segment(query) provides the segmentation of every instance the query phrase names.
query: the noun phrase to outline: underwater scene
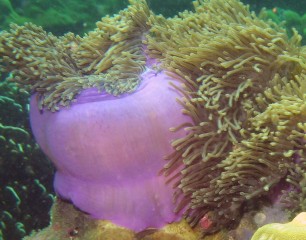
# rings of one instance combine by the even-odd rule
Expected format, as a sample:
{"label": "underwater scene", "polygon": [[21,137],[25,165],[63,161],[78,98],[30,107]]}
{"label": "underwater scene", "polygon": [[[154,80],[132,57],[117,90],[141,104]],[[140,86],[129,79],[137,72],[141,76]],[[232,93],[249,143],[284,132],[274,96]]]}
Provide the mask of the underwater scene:
{"label": "underwater scene", "polygon": [[294,1],[286,0],[162,0],[65,0],[0,0],[0,240],[271,240],[306,240],[306,0]]}

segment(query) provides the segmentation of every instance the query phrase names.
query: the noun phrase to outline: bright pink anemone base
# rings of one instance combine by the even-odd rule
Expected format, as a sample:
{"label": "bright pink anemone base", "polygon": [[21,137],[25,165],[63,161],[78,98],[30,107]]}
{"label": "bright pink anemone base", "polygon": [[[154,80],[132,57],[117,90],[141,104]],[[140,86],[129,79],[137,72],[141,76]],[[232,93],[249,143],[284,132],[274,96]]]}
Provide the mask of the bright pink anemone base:
{"label": "bright pink anemone base", "polygon": [[173,191],[172,184],[165,184],[165,177],[158,174],[165,164],[164,156],[173,152],[170,141],[183,137],[186,133],[182,130],[170,133],[169,128],[174,127],[186,122],[190,122],[190,118],[182,113],[182,106],[175,100],[182,97],[180,93],[171,86],[169,82],[180,85],[178,81],[161,72],[159,73],[149,70],[142,75],[142,83],[136,92],[118,97],[111,96],[105,93],[100,93],[95,89],[88,89],[83,91],[72,106],[53,113],[47,110],[39,111],[35,94],[31,99],[31,107],[30,116],[33,133],[38,143],[57,168],[54,184],[56,192],[62,197],[71,201],[78,208],[90,214],[93,218],[109,220],[117,224],[139,232],[149,227],[160,228],[166,224],[180,219],[182,214],[174,212]]}

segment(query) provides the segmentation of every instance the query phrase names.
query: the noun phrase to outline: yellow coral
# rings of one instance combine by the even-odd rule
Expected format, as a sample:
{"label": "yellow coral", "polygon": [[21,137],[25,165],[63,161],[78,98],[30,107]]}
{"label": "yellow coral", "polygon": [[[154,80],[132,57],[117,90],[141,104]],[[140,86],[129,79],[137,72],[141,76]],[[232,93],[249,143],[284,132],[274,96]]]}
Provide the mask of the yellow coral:
{"label": "yellow coral", "polygon": [[306,212],[302,212],[294,218],[291,222],[284,224],[276,223],[268,224],[258,229],[255,233],[251,240],[289,240],[287,239],[294,240],[299,240],[306,239]]}

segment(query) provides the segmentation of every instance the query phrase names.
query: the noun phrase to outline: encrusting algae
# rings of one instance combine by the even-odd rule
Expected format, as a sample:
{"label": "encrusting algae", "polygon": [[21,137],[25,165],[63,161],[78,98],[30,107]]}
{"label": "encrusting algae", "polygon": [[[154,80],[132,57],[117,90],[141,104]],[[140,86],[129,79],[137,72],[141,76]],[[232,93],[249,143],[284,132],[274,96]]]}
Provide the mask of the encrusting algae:
{"label": "encrusting algae", "polygon": [[158,61],[157,68],[166,69],[169,75],[181,79],[182,87],[177,89],[185,96],[177,100],[182,105],[183,113],[190,116],[193,121],[179,126],[173,126],[172,131],[184,128],[189,132],[184,138],[175,140],[172,144],[174,152],[167,157],[168,162],[161,173],[168,175],[183,164],[180,179],[175,185],[176,191],[177,211],[183,209],[190,224],[194,226],[205,216],[213,223],[203,231],[214,232],[224,228],[234,227],[239,221],[243,212],[250,208],[247,204],[263,196],[268,196],[274,186],[282,182],[291,193],[282,192],[282,202],[292,211],[305,211],[306,207],[302,200],[305,196],[306,152],[305,144],[306,136],[306,48],[300,45],[301,38],[296,32],[290,39],[284,30],[274,23],[261,20],[238,0],[204,0],[194,1],[195,12],[186,11],[171,19],[167,19],[150,11],[145,1],[131,0],[129,8],[112,17],[106,17],[97,23],[97,28],[83,37],[69,33],[62,37],[56,37],[29,23],[23,26],[12,25],[10,31],[5,31],[0,34],[0,49],[2,70],[12,72],[12,80],[37,93],[40,99],[41,108],[57,111],[60,107],[69,105],[83,88],[96,87],[114,95],[135,91],[141,80],[138,75],[146,69],[146,56]]}
{"label": "encrusting algae", "polygon": [[[199,239],[200,231],[194,231],[184,220],[180,222],[171,224],[160,230],[152,228],[138,233],[135,233],[131,230],[113,224],[109,221],[100,220],[96,220],[81,212],[76,210],[71,204],[64,202],[60,200],[56,200],[51,211],[52,222],[50,226],[37,233],[34,233],[30,236],[25,238],[24,240],[56,239],[64,239],[99,240],[150,240],[195,240]],[[215,238],[210,239],[214,240]]]}

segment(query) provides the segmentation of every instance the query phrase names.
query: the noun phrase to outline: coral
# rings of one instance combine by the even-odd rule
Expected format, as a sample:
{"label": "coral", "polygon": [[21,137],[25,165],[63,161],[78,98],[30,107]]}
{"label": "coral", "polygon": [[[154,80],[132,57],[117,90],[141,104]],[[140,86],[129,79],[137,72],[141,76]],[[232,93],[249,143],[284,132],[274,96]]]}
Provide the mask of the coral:
{"label": "coral", "polygon": [[297,12],[291,10],[287,10],[279,8],[274,8],[274,10],[264,8],[259,12],[259,17],[266,20],[270,19],[279,24],[282,24],[286,29],[286,30],[291,37],[294,33],[293,34],[293,29],[296,29],[303,37],[303,42],[301,43],[305,44],[306,32],[306,14],[300,14]]}
{"label": "coral", "polygon": [[[0,4],[2,12],[0,18],[0,28],[4,29],[8,29],[10,23],[23,24],[26,22],[31,22],[42,26],[48,31],[52,32],[57,35],[63,34],[66,32],[71,31],[78,34],[82,34],[85,32],[94,28],[94,23],[103,16],[113,14],[122,9],[127,5],[127,1],[111,0],[100,1],[94,0],[86,1],[86,5],[83,1],[77,1],[69,0],[64,3],[58,0],[54,1],[19,1],[1,0]],[[169,0],[165,0],[162,5],[157,1],[150,1],[149,4],[150,8],[155,12],[168,17],[172,17],[179,12],[185,10],[192,10],[192,0],[179,0],[175,2]],[[300,13],[298,14],[303,14],[305,12],[298,12],[306,8],[302,1],[297,5],[294,1],[286,2],[260,2],[252,0],[244,0],[244,4],[250,4],[252,10],[258,12],[264,7],[271,9],[276,7],[279,8],[287,8]]]}
{"label": "coral", "polygon": [[281,240],[288,240],[286,239],[298,240],[305,239],[306,237],[306,213],[302,212],[294,218],[291,222],[283,224],[276,223],[272,223],[264,226],[258,229],[251,239],[252,240],[266,240],[270,239]]}
{"label": "coral", "polygon": [[[97,28],[82,37],[69,33],[59,38],[30,23],[23,26],[12,25],[11,30],[2,32],[0,38],[1,65],[4,71],[13,73],[11,79],[19,83],[21,88],[30,89],[33,94],[31,102],[31,119],[33,131],[44,152],[52,159],[58,170],[55,181],[56,190],[59,195],[71,201],[78,207],[93,214],[92,206],[99,210],[106,206],[116,215],[106,215],[108,219],[137,230],[144,228],[126,222],[137,210],[119,204],[112,208],[108,204],[99,207],[98,202],[103,202],[99,193],[99,186],[117,185],[114,193],[119,195],[127,189],[138,190],[135,181],[148,174],[153,180],[167,178],[168,184],[175,182],[172,189],[166,193],[162,183],[160,195],[148,188],[148,197],[155,196],[158,204],[174,190],[174,203],[165,206],[174,209],[180,219],[182,210],[192,227],[200,222],[205,233],[234,228],[238,225],[242,215],[260,207],[255,202],[276,204],[280,203],[291,211],[304,208],[306,160],[305,136],[306,126],[305,84],[306,78],[306,48],[301,45],[302,38],[295,30],[290,37],[280,25],[259,18],[240,2],[235,0],[194,1],[195,12],[185,11],[172,18],[159,17],[150,11],[145,1],[131,1],[131,6],[112,17],[107,16],[97,23]],[[168,162],[159,176],[156,166],[160,166],[162,156],[171,149],[172,153],[166,157]],[[164,225],[165,218],[157,219],[163,224],[151,223],[149,218],[139,219],[160,228]],[[137,207],[137,199],[128,196],[127,202]],[[163,209],[157,207],[157,215],[163,215]],[[295,200],[297,207],[289,205],[290,200]],[[124,221],[120,217],[118,209],[123,211]],[[162,84],[169,81],[171,90]],[[137,104],[130,104],[130,99],[136,99]],[[122,188],[127,183],[132,183],[132,187]],[[156,158],[150,159],[155,148]],[[142,210],[146,213],[148,200]],[[135,122],[143,132],[138,132]],[[150,171],[152,162],[157,164]],[[145,87],[152,88],[151,94]],[[119,155],[111,155],[112,150]],[[136,116],[128,115],[126,111]],[[120,118],[121,112],[125,118]]]}
{"label": "coral", "polygon": [[[290,212],[286,211],[280,202],[269,204],[262,199],[252,203],[252,210],[244,214],[242,218],[237,227],[229,231],[227,235],[229,239],[238,239],[236,240],[245,239],[251,239],[256,230],[264,225],[275,222],[284,223],[288,222],[290,217]],[[259,207],[253,207],[257,205]]]}
{"label": "coral", "polygon": [[293,1],[270,1],[260,2],[256,0],[244,0],[243,3],[251,6],[251,9],[256,10],[254,11],[258,12],[264,7],[268,9],[274,9],[272,8],[278,9],[276,8],[287,9],[292,9],[290,10],[300,13],[298,14],[303,14],[305,11],[306,7],[306,3],[303,1],[299,2]]}
{"label": "coral", "polygon": [[28,93],[20,91],[14,84],[3,80],[0,84],[0,106],[1,110],[0,115],[0,177],[1,187],[0,206],[1,210],[0,217],[0,239],[20,239],[31,232],[34,229],[45,227],[48,223],[48,210],[53,202],[53,198],[51,194],[52,184],[50,181],[52,175],[53,169],[40,150],[31,135],[28,120]]}
{"label": "coral", "polygon": [[[117,226],[108,221],[98,220],[94,220],[87,215],[75,209],[71,204],[58,200],[57,200],[51,210],[51,217],[52,221],[49,227],[37,233],[34,233],[30,236],[23,239],[26,240],[55,239],[60,240],[69,238],[74,239],[90,240],[94,239],[99,240],[99,239],[108,240],[116,239],[125,240],[132,240],[136,239],[143,240],[197,240],[201,235],[200,231],[193,231],[185,220],[179,223],[171,224],[160,230],[151,228],[142,232],[136,233],[128,229]],[[223,238],[214,238],[217,240]],[[65,215],[65,218],[61,217]]]}
{"label": "coral", "polygon": [[114,13],[127,5],[122,1],[116,1],[110,0],[101,2],[96,0],[85,1],[87,2],[69,0],[64,3],[58,0],[54,1],[20,1],[0,0],[0,6],[3,11],[0,18],[0,27],[3,29],[7,29],[10,23],[23,24],[26,22],[32,22],[44,26],[44,28],[56,34],[62,34],[70,30],[80,34],[94,27],[94,22],[105,15]]}
{"label": "coral", "polygon": [[[0,28],[4,29],[8,29],[10,23],[23,24],[26,22],[31,22],[44,27],[46,30],[58,35],[71,31],[78,34],[82,34],[94,28],[94,23],[103,16],[113,14],[122,9],[127,5],[127,1],[115,0],[104,0],[103,2],[95,0],[85,1],[87,2],[81,1],[69,0],[64,3],[60,0],[50,1],[20,1],[0,0],[1,13],[0,20]],[[168,16],[172,16],[179,12],[192,7],[191,0],[179,0],[175,2],[167,0],[163,2],[163,7],[160,6],[159,2],[151,1],[149,4],[152,9],[158,13]]]}
{"label": "coral", "polygon": [[149,8],[155,13],[158,14],[160,14],[166,17],[172,17],[179,12],[187,10],[192,10],[192,0],[179,0],[175,1],[167,0],[162,2],[162,4],[158,1],[148,1]]}

